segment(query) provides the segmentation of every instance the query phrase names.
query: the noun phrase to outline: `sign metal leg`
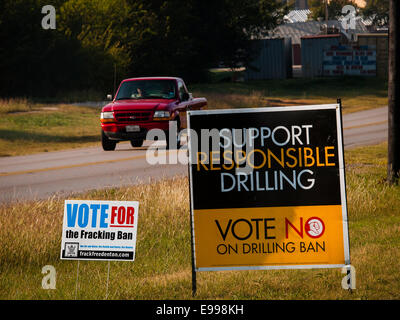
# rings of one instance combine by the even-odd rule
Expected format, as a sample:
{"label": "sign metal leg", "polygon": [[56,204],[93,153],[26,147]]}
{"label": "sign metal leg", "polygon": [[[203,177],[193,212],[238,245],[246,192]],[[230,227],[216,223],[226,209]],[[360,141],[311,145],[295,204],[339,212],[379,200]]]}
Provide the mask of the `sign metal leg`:
{"label": "sign metal leg", "polygon": [[108,268],[107,275],[106,290],[106,296],[105,298],[107,301],[108,297],[108,291],[109,283],[110,267],[110,261],[108,261]]}
{"label": "sign metal leg", "polygon": [[77,272],[76,281],[75,296],[75,301],[77,298],[78,290],[79,270],[79,266],[80,260],[78,260],[77,267]]}

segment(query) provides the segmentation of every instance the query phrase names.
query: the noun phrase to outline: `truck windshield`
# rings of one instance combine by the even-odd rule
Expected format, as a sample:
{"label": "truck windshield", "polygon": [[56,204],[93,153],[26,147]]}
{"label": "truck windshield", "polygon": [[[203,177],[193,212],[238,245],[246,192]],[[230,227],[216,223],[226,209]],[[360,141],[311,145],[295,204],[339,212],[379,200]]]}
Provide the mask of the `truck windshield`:
{"label": "truck windshield", "polygon": [[116,100],[131,99],[171,99],[175,98],[176,94],[175,89],[175,80],[133,80],[131,81],[127,81],[122,83],[120,87],[117,95]]}

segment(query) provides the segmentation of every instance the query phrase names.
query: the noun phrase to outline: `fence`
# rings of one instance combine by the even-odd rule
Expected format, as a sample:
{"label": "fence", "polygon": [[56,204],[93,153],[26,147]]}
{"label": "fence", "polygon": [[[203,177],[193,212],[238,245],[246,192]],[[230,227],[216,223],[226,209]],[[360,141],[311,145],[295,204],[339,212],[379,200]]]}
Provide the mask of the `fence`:
{"label": "fence", "polygon": [[292,78],[292,59],[291,38],[276,38],[274,39],[253,40],[253,49],[255,53],[255,59],[246,67],[245,76],[246,81],[247,80],[276,79]]}

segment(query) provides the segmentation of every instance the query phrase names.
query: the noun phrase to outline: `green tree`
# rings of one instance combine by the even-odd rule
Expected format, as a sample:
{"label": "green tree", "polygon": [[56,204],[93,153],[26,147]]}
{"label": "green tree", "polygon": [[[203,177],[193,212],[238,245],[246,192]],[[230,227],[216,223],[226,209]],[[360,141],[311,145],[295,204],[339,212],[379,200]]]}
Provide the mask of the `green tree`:
{"label": "green tree", "polygon": [[81,48],[81,57],[80,61],[86,61],[81,67],[81,73],[84,80],[83,87],[96,87],[111,92],[113,84],[114,68],[118,69],[118,74],[120,79],[126,75],[130,61],[130,56],[128,48],[123,44],[128,36],[126,25],[130,8],[125,0],[67,0],[60,8],[58,16],[58,29],[68,41],[74,42],[78,42]]}
{"label": "green tree", "polygon": [[[0,7],[0,40],[2,44],[0,51],[0,94],[4,96],[50,97],[58,95],[65,96],[71,91],[91,89],[102,90],[112,87],[113,63],[118,62],[122,65],[129,65],[129,61],[124,61],[130,56],[118,46],[118,39],[121,35],[113,31],[118,29],[110,24],[110,20],[105,18],[113,11],[111,7],[117,5],[118,1],[103,1],[97,0],[85,1],[53,1],[57,14],[57,30],[44,30],[41,26],[41,21],[44,16],[41,12],[42,7],[48,3],[44,0],[2,0]],[[117,15],[111,17],[115,23]]]}
{"label": "green tree", "polygon": [[[46,4],[45,1],[33,0],[2,0],[0,6],[0,94],[4,96],[20,95],[27,96],[33,95],[47,86],[43,85],[47,81],[49,69],[48,69],[52,46],[57,40],[56,33],[52,30],[43,30],[41,26],[41,21],[43,17],[41,13],[41,8]],[[55,1],[56,4],[61,1]]]}
{"label": "green tree", "polygon": [[[342,8],[346,5],[351,5],[357,9],[358,7],[355,2],[356,1],[350,0],[330,0],[327,5],[328,13],[328,20],[335,20],[339,19],[342,15]],[[311,0],[309,5],[311,13],[309,16],[312,20],[325,19],[326,17],[326,0],[320,1],[322,0]]]}
{"label": "green tree", "polygon": [[56,9],[57,17],[56,30],[44,30],[41,26],[42,15],[41,8],[48,3],[44,0],[1,0],[0,6],[0,94],[4,96],[50,97],[57,96],[65,96],[72,91],[93,89],[103,92],[111,92],[114,84],[114,70],[117,69],[118,81],[127,76],[162,75],[182,76],[189,81],[200,81],[206,79],[208,69],[222,63],[232,67],[249,60],[251,53],[250,38],[258,38],[281,22],[286,10],[279,1],[263,0],[161,0],[55,0],[51,2]]}
{"label": "green tree", "polygon": [[279,1],[255,0],[190,0],[183,2],[179,0],[138,0],[129,2],[131,7],[131,15],[129,23],[132,27],[129,45],[132,61],[130,70],[135,75],[166,74],[181,76],[191,81],[204,80],[207,68],[214,67],[220,63],[232,66],[245,62],[249,57],[250,48],[248,40],[252,37],[259,37],[282,21],[284,15],[287,11]]}
{"label": "green tree", "polygon": [[370,19],[374,25],[381,27],[382,26],[387,26],[389,21],[389,0],[368,0],[366,6],[360,10],[361,13],[365,19]]}

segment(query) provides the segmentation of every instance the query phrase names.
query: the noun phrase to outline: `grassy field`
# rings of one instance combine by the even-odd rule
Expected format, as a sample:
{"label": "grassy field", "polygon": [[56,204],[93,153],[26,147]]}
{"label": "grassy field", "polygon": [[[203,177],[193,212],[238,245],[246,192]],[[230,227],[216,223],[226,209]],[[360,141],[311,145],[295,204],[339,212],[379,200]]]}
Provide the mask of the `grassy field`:
{"label": "grassy field", "polygon": [[387,81],[378,78],[358,77],[345,77],[341,78],[329,78],[299,79],[299,78],[280,80],[271,80],[240,82],[218,82],[210,84],[202,84],[190,86],[195,96],[204,96],[208,99],[210,108],[225,108],[262,107],[295,105],[336,103],[338,97],[342,99],[343,112],[347,113],[385,106],[387,105]]}
{"label": "grassy field", "polygon": [[100,124],[99,120],[100,108],[79,107],[68,105],[54,105],[34,104],[30,103],[26,100],[19,100],[0,104],[0,156],[10,156],[52,151],[64,149],[95,145],[100,143]]}
{"label": "grassy field", "polygon": [[[240,82],[218,82],[194,85],[189,87],[195,97],[203,96],[207,98],[209,109],[245,108],[330,103],[336,103],[337,98],[342,98],[343,112],[346,113],[378,107],[387,105],[387,87],[386,82],[375,78],[365,78],[347,77],[338,79],[298,79]],[[99,118],[100,108],[80,107],[62,104],[44,104],[34,103],[26,99],[0,100],[0,156],[10,156],[27,154],[96,145],[100,145],[100,125]]]}
{"label": "grassy field", "polygon": [[[400,186],[389,186],[385,183],[386,169],[386,144],[346,151],[347,186],[351,260],[356,272],[356,290],[351,294],[340,287],[343,275],[339,269],[204,272],[198,274],[198,293],[196,298],[203,299],[400,299],[400,211]],[[108,299],[191,299],[191,276],[188,183],[186,178],[177,177],[173,179],[126,188],[100,190],[78,195],[78,199],[136,200],[140,202],[139,222],[136,261],[132,263],[126,262],[111,262]],[[63,209],[63,199],[54,197],[44,201],[26,202],[0,206],[0,234],[3,244],[0,248],[0,299],[75,299],[77,261],[60,261],[59,256]],[[105,299],[107,262],[80,261],[78,299]],[[42,275],[41,270],[44,265],[53,265],[57,271],[56,290],[42,290],[41,285]]]}

